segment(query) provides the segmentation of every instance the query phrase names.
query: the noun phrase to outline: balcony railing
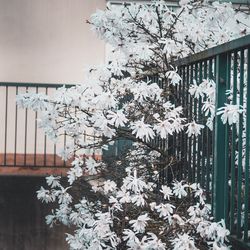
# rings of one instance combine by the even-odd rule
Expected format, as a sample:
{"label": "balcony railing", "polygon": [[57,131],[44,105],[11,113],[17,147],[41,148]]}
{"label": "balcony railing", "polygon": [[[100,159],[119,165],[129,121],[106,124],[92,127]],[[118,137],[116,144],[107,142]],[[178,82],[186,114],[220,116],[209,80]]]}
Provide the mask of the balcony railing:
{"label": "balcony railing", "polygon": [[69,166],[69,162],[64,161],[58,156],[59,148],[62,148],[66,143],[67,138],[65,135],[57,144],[53,144],[47,137],[39,126],[38,121],[39,116],[38,113],[31,110],[18,108],[16,104],[16,95],[27,92],[42,93],[50,95],[53,95],[56,89],[63,86],[62,84],[44,84],[22,83],[0,83],[0,163],[0,168],[4,167],[8,168],[15,167],[20,167],[39,168],[43,167],[54,168],[64,168]]}
{"label": "balcony railing", "polygon": [[[210,131],[206,128],[202,132],[201,138],[189,138],[183,133],[181,137],[176,139],[181,141],[182,148],[177,149],[177,158],[184,149],[187,152],[183,161],[188,163],[187,164],[183,174],[193,181],[200,182],[207,192],[211,194],[214,215],[216,220],[225,219],[226,225],[230,230],[233,237],[239,245],[237,249],[250,249],[250,240],[249,235],[250,223],[249,216],[250,206],[249,199],[250,145],[250,65],[250,35],[246,36],[183,59],[179,61],[179,72],[183,79],[183,83],[178,90],[180,94],[178,100],[185,108],[185,115],[190,121],[195,120],[205,125],[206,119],[202,110],[202,99],[197,100],[182,93],[187,93],[188,88],[195,78],[198,84],[204,79],[210,78],[216,82],[216,110],[228,103],[235,105],[240,105],[245,107],[245,114],[240,114],[238,123],[231,126],[222,124],[221,117],[216,116],[215,121],[215,127],[214,131]],[[229,100],[225,94],[227,90],[231,90],[232,100]]]}

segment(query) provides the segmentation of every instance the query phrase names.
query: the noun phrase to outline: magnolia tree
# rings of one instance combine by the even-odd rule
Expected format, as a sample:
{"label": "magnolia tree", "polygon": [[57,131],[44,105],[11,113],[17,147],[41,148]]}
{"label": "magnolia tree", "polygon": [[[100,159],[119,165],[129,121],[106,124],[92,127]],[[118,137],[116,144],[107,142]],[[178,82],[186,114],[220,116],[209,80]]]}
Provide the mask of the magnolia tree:
{"label": "magnolia tree", "polygon": [[[171,10],[164,1],[153,1],[146,4],[125,4],[117,6],[108,5],[105,11],[99,10],[88,20],[93,29],[103,40],[111,45],[113,49],[110,61],[106,64],[89,69],[84,83],[70,88],[62,87],[52,96],[41,94],[26,93],[18,97],[18,105],[41,112],[40,126],[55,143],[61,135],[67,134],[67,144],[62,150],[60,155],[63,159],[72,161],[66,181],[54,176],[47,177],[48,188],[41,187],[37,197],[44,202],[55,202],[59,206],[46,217],[47,224],[53,226],[57,221],[66,225],[75,233],[67,234],[66,239],[71,249],[176,249],[180,250],[195,249],[229,249],[226,245],[226,237],[229,233],[223,222],[212,222],[210,207],[206,202],[203,191],[198,183],[189,183],[185,180],[174,179],[171,183],[159,183],[159,169],[171,167],[173,160],[168,149],[171,142],[171,136],[184,131],[191,137],[199,136],[201,130],[204,126],[193,120],[188,120],[183,116],[182,107],[174,105],[174,87],[183,83],[174,65],[175,60],[241,36],[249,32],[249,17],[246,13],[233,9],[231,4],[225,3],[181,0],[177,9]],[[117,139],[126,139],[134,142],[127,154],[116,161],[107,163],[96,159],[94,152],[99,154]],[[210,91],[203,110],[212,120],[215,114],[214,101],[214,82],[207,80],[201,85],[193,84],[190,93],[198,98],[208,87]],[[157,141],[166,141],[164,149]],[[90,190],[82,186],[87,180]],[[212,128],[213,121],[207,124]]]}

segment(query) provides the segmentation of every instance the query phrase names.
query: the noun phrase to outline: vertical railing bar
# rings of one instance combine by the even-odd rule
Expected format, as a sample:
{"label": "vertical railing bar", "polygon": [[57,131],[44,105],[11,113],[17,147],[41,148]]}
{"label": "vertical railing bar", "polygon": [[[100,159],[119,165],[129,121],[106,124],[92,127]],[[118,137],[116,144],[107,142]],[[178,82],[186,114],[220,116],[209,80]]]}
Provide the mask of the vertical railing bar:
{"label": "vertical railing bar", "polygon": [[[179,150],[180,138],[179,134],[175,132],[175,140],[176,144],[175,145],[175,149],[176,165],[177,173],[175,173],[178,180],[179,179],[181,178],[180,167]],[[176,95],[175,106],[178,106],[179,105],[180,97],[180,86],[177,86],[176,84],[175,91]],[[183,69],[181,66],[179,74],[182,75]]]}
{"label": "vertical railing bar", "polygon": [[[54,166],[56,166],[57,162],[56,163],[56,158],[57,152],[56,154],[57,150],[57,147],[55,142],[54,145]],[[56,92],[58,88],[55,88]]]}
{"label": "vertical railing bar", "polygon": [[[67,144],[66,137],[66,131],[64,131],[64,150],[66,150],[66,142]],[[64,158],[63,165],[65,168],[66,166],[66,161]],[[65,113],[66,115],[66,111],[65,109]]]}
{"label": "vertical railing bar", "polygon": [[[177,145],[176,140],[176,133],[173,133],[172,138],[172,143],[170,143],[170,145],[171,149],[170,154],[172,153],[175,160],[175,164],[177,164],[177,158],[176,149]],[[174,104],[176,105],[176,99],[178,98],[174,98],[177,96],[174,96],[173,101],[172,99],[173,103]],[[177,86],[173,87],[174,91],[174,93],[177,93],[177,88],[175,87]],[[172,179],[176,178],[176,175],[175,175],[171,177],[174,178]],[[172,174],[174,174],[173,171]],[[173,94],[172,92],[171,94]]]}
{"label": "vertical railing bar", "polygon": [[[238,171],[237,180],[238,178],[237,187],[237,230],[236,228],[238,238],[241,237],[241,221],[242,215],[241,217],[242,203],[241,199],[242,183],[242,149],[243,149],[242,145],[242,141],[243,121],[243,116],[244,115],[240,114],[239,123],[239,130],[238,135],[239,133],[238,142]],[[242,107],[243,105],[243,94],[244,74],[244,50],[241,50],[240,53],[240,96],[239,103]]]}
{"label": "vertical railing bar", "polygon": [[[46,156],[47,152],[47,136],[45,133],[44,138],[44,166],[48,165],[47,164],[47,154]],[[46,87],[45,90],[45,94],[48,95],[48,87]]]}
{"label": "vertical railing bar", "polygon": [[[25,108],[25,128],[24,143],[24,166],[26,166],[27,160],[27,128],[28,124],[27,126],[28,120],[28,110],[29,109]],[[26,93],[28,92],[28,88],[30,87],[26,86]]]}
{"label": "vertical railing bar", "polygon": [[[209,128],[207,128],[208,133],[207,134],[207,174],[206,172],[207,176],[206,188],[207,194],[209,191],[209,184],[211,180],[210,175],[212,174],[211,161],[210,163],[211,151],[211,145],[213,142],[211,136],[212,133],[211,132]],[[208,77],[211,81],[213,77],[213,74],[212,69],[213,63],[212,59],[209,59],[208,64]],[[212,198],[211,196],[207,196],[210,198],[209,200],[211,203],[211,198]],[[211,189],[211,193],[213,193],[212,191]]]}
{"label": "vertical railing bar", "polygon": [[[202,143],[202,164],[203,176],[202,183],[203,187],[206,191],[207,194],[208,192],[207,187],[206,183],[208,182],[206,181],[208,177],[207,172],[208,174],[207,167],[207,163],[205,161],[206,157],[207,159],[208,157],[206,153],[207,153],[208,142],[207,140],[208,128],[205,123],[204,114],[203,117],[203,125],[206,127],[203,130],[203,135],[202,133],[203,138]],[[204,68],[203,78],[205,79],[209,78],[207,76],[207,60],[205,60],[204,63]]]}
{"label": "vertical railing bar", "polygon": [[[188,176],[187,159],[187,137],[185,131],[182,131],[183,143],[182,143],[183,148],[182,152],[183,164],[184,173],[182,174],[184,175],[183,178],[187,178]],[[187,88],[188,84],[187,82],[189,77],[188,66],[186,66],[185,69],[185,81],[182,86],[183,103],[183,107],[185,108],[184,112],[186,118],[187,116],[188,109],[187,106]]]}
{"label": "vertical railing bar", "polygon": [[[212,192],[211,197],[212,205],[211,207],[214,214],[215,209],[214,204],[215,197],[214,195],[215,191],[214,193],[215,171],[215,166],[214,162],[215,154],[215,142],[216,144],[215,137],[215,128],[216,124],[215,122],[216,116],[213,123],[213,127],[212,140],[212,173],[212,182],[211,180],[212,186]],[[218,74],[217,69],[217,59],[215,56],[212,61],[212,75],[215,82],[216,82],[217,74]],[[217,86],[216,87],[217,89]]]}
{"label": "vertical railing bar", "polygon": [[[184,137],[183,132],[178,133],[180,134],[179,146],[180,148],[180,167],[181,179],[183,179],[185,178],[185,174],[184,171],[186,167],[185,168],[184,154],[183,156],[184,150]],[[182,84],[179,84],[179,103],[178,105],[182,106],[180,107],[184,107],[184,99],[185,97],[183,91],[186,80],[186,68],[184,65],[182,72],[182,77],[183,81]],[[184,111],[185,113],[185,110]]]}
{"label": "vertical railing bar", "polygon": [[[213,182],[214,188],[213,192],[214,192],[213,202],[214,204],[214,212],[215,220],[218,221],[222,219],[225,219],[224,208],[225,205],[224,202],[225,191],[224,187],[225,179],[225,170],[223,166],[225,166],[225,154],[228,154],[225,150],[225,128],[222,122],[221,117],[217,116],[215,118],[215,141],[214,148],[215,146],[214,153],[214,178]],[[226,99],[225,93],[226,89],[226,81],[227,75],[226,77],[227,63],[227,55],[228,54],[225,53],[216,55],[216,107],[215,105],[216,110],[217,110],[225,105]]]}
{"label": "vertical railing bar", "polygon": [[[225,190],[224,203],[225,204],[224,206],[225,222],[227,227],[229,226],[228,211],[228,200],[229,196],[228,193],[229,186],[228,188],[229,170],[229,130],[229,126],[228,122],[225,126],[225,151],[227,152],[225,155],[225,167],[224,165],[225,173],[225,187],[224,185]],[[227,54],[227,69],[226,76],[226,88],[227,90],[230,89],[231,70],[231,52],[230,52],[228,53]],[[228,104],[228,100],[227,98],[227,102]]]}
{"label": "vertical railing bar", "polygon": [[[187,67],[188,76],[187,74],[187,83],[186,94],[187,106],[186,104],[187,110],[187,122],[189,122],[190,118],[191,116],[192,118],[192,111],[191,94],[190,96],[188,89],[189,91],[189,86],[191,82],[191,68],[189,64]],[[191,138],[188,137],[186,133],[187,143],[188,150],[187,148],[188,156],[188,162],[187,160],[188,168],[188,180],[189,182],[193,182],[192,177],[191,158],[192,156],[191,148],[192,144]]]}
{"label": "vertical railing bar", "polygon": [[[74,135],[74,159],[76,156],[76,139]],[[77,115],[77,111],[75,106],[74,110],[75,120],[76,120]]]}
{"label": "vertical railing bar", "polygon": [[[198,165],[197,146],[198,142],[196,136],[193,136],[194,143],[193,146],[193,155],[194,155],[193,159],[195,168],[194,167],[195,173],[195,180],[193,181],[198,182],[198,172],[199,168]],[[196,122],[198,118],[197,111],[197,107],[198,103],[195,97],[194,100],[194,119]],[[195,81],[198,82],[198,63],[195,63],[194,68],[195,73],[194,74]]]}
{"label": "vertical railing bar", "polygon": [[245,182],[244,203],[245,207],[244,214],[244,241],[248,241],[248,222],[249,202],[249,154],[250,148],[249,150],[250,144],[250,97],[250,48],[248,48],[247,51],[247,91],[246,95],[247,99],[246,110],[246,131],[245,160]]}
{"label": "vertical railing bar", "polygon": [[[201,155],[202,151],[203,137],[203,129],[201,133],[201,136],[198,137],[198,154],[197,159],[198,169],[197,171],[199,175],[198,176],[197,182],[201,184],[201,186],[203,186],[202,179],[202,172],[203,172],[201,164]],[[200,95],[198,102],[198,123],[202,123],[201,111],[202,101],[202,100]],[[199,63],[199,83],[197,84],[201,84],[203,76],[202,73],[203,64],[201,60]]]}
{"label": "vertical railing bar", "polygon": [[[34,166],[36,166],[37,162],[37,120],[38,114],[36,110],[35,113],[35,131],[34,146]],[[36,94],[38,94],[38,87],[36,87]]]}
{"label": "vertical railing bar", "polygon": [[[194,137],[190,137],[191,144],[192,148],[192,156],[191,154],[192,160],[192,182],[195,182],[196,180],[195,175],[196,171],[195,162],[196,157],[195,156],[195,139]],[[194,98],[190,96],[191,103],[190,107],[190,111],[191,115],[190,116],[190,121],[188,122],[192,122],[194,120],[195,116],[195,105],[196,101],[195,98]],[[190,83],[193,83],[194,77],[194,64],[191,64],[191,76]]]}
{"label": "vertical railing bar", "polygon": [[[230,203],[230,223],[229,228],[231,232],[232,233],[233,233],[234,227],[234,222],[235,198],[235,160],[236,140],[236,124],[233,124],[232,127],[232,142],[231,151],[232,149],[231,158],[231,171],[230,169],[231,175],[231,184]],[[237,53],[238,52],[234,51],[233,56],[233,95],[232,104],[234,105],[236,104],[237,92],[237,68],[238,66]]]}
{"label": "vertical railing bar", "polygon": [[54,157],[53,162],[54,167],[55,167],[57,163],[56,162],[56,152],[57,148],[56,150],[56,145],[54,142],[54,152],[53,159]]}
{"label": "vertical railing bar", "polygon": [[4,150],[4,164],[6,167],[7,163],[7,141],[8,125],[8,86],[6,86],[5,90],[6,88],[5,97],[6,97],[5,104],[5,135]]}
{"label": "vertical railing bar", "polygon": [[[16,103],[15,108],[15,133],[14,138],[15,136],[14,147],[14,166],[16,166],[17,162],[17,125],[18,121],[17,123],[18,115],[18,107]],[[16,86],[16,96],[17,96],[19,91],[18,90],[18,86]]]}

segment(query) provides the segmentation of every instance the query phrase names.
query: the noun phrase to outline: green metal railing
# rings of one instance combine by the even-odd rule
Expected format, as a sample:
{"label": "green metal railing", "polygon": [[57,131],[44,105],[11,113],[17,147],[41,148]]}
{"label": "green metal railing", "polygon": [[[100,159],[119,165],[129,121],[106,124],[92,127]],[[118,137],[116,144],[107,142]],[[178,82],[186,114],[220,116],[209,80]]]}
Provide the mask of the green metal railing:
{"label": "green metal railing", "polygon": [[[37,120],[38,118],[38,113],[27,109],[19,109],[16,104],[16,95],[29,92],[35,93],[52,94],[58,88],[62,87],[62,84],[28,83],[0,82],[0,111],[1,115],[0,120],[0,167],[64,167],[68,164],[57,156],[59,148],[57,145],[50,142],[44,132],[39,128]],[[63,141],[64,145],[67,139],[65,135]],[[63,85],[69,87],[74,85]]]}
{"label": "green metal railing", "polygon": [[[202,131],[202,135],[197,138],[188,138],[183,131],[181,138],[181,147],[177,147],[177,158],[180,151],[185,150],[183,162],[188,164],[183,164],[184,169],[181,174],[183,176],[187,175],[189,180],[200,182],[203,187],[206,191],[211,200],[213,212],[216,220],[225,219],[226,225],[230,230],[233,237],[241,244],[240,249],[244,247],[250,247],[250,242],[248,234],[250,229],[249,190],[249,165],[250,121],[250,35],[246,36],[183,59],[178,61],[179,72],[183,79],[183,83],[178,90],[180,94],[177,98],[177,103],[181,104],[185,107],[184,112],[189,121],[195,120],[205,125],[206,119],[201,110],[202,104],[201,98],[198,100],[186,95],[189,86],[195,78],[198,84],[204,79],[209,78],[214,80],[216,84],[216,110],[228,103],[244,106],[245,110],[239,117],[239,122],[231,126],[223,124],[220,116],[215,116],[214,131],[211,131],[207,128]],[[230,101],[225,92],[231,88],[231,99]]]}

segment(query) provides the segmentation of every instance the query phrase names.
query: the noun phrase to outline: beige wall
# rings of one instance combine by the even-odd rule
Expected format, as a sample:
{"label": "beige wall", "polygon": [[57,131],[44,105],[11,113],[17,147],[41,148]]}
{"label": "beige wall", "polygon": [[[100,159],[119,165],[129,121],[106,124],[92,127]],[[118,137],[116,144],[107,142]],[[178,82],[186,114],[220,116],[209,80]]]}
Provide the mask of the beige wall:
{"label": "beige wall", "polygon": [[63,83],[77,83],[82,81],[85,65],[100,63],[104,60],[104,45],[90,29],[90,25],[85,22],[96,9],[104,8],[106,0],[0,0],[0,81],[16,82]]}

